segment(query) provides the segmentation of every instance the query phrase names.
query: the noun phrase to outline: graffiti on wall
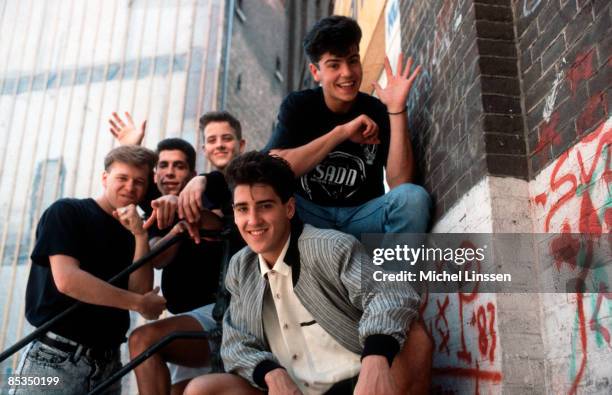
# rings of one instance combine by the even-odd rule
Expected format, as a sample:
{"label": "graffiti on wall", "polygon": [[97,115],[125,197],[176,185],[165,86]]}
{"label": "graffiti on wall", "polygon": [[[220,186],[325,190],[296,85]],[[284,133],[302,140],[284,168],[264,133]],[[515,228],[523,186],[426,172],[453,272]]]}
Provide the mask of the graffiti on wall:
{"label": "graffiti on wall", "polygon": [[[545,99],[545,103],[542,114],[543,120],[538,127],[538,142],[533,151],[539,156],[541,163],[551,160],[549,146],[561,146],[563,138],[560,131],[566,125],[562,124],[562,110],[558,109],[563,105],[582,105],[584,99],[577,94],[580,85],[595,75],[594,60],[594,48],[589,51],[579,53],[567,70],[562,69],[558,72],[549,92]],[[608,113],[607,104],[604,92],[594,92],[587,101],[585,107],[576,119],[576,127],[578,134],[583,134],[592,128],[600,118],[600,112]],[[563,84],[567,86],[570,93],[569,97],[560,99],[562,103],[557,103],[559,93]],[[561,64],[565,65],[567,63],[564,59]]]}
{"label": "graffiti on wall", "polygon": [[541,2],[541,0],[523,0],[523,2],[522,13],[523,17],[529,17],[539,6]]}
{"label": "graffiti on wall", "polygon": [[462,2],[450,1],[444,1],[441,8],[436,17],[436,26],[433,44],[433,51],[432,64],[435,66],[439,64],[441,60],[447,53],[451,46],[452,40],[454,39],[462,21],[462,16],[460,8]]}
{"label": "graffiti on wall", "polygon": [[[479,394],[484,390],[501,384],[503,377],[499,352],[495,295],[480,293],[476,284],[473,289],[466,289],[454,294],[424,294],[420,313],[425,319],[427,329],[434,342],[433,393],[463,393]],[[467,263],[466,269],[479,271],[479,267]]]}
{"label": "graffiti on wall", "polygon": [[[584,233],[598,235],[609,235],[612,228],[612,173],[610,148],[612,141],[612,118],[609,118],[593,131],[564,153],[549,166],[550,171],[543,171],[534,182],[538,193],[532,198],[542,231],[548,233],[560,233],[551,243],[551,254],[555,254],[557,250],[555,244],[572,245],[571,233]],[[567,375],[569,382],[565,389],[570,394],[575,394],[585,379],[589,355],[612,352],[610,333],[612,329],[612,290],[607,289],[608,279],[603,268],[598,266],[595,252],[595,238],[585,238],[585,242],[568,249],[564,255],[557,255],[555,264],[559,270],[563,264],[575,272],[577,283],[590,282],[600,293],[577,293],[571,299],[574,305],[573,321],[571,337],[568,347],[569,362],[566,372],[557,372],[558,375]],[[575,77],[582,78],[580,71]],[[589,111],[588,103],[585,110]]]}

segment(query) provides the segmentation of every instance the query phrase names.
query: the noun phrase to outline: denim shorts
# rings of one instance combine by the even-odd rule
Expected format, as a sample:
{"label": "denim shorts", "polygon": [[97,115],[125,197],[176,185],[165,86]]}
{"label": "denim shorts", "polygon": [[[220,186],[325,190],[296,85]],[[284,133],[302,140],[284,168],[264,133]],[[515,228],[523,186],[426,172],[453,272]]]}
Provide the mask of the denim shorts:
{"label": "denim shorts", "polygon": [[[170,371],[171,379],[171,383],[174,384],[197,377],[210,372],[210,366],[197,367],[193,368],[171,363],[168,363],[168,367]],[[195,319],[201,325],[203,330],[210,330],[215,327],[216,323],[212,316],[212,311],[215,304],[209,304],[188,312],[177,315],[180,316],[189,316]],[[215,346],[209,343],[210,350],[212,351]]]}
{"label": "denim shorts", "polygon": [[[56,385],[36,386],[23,386],[10,388],[9,394],[20,395],[56,394],[69,395],[73,394],[78,395],[89,392],[109,377],[116,371],[121,368],[120,355],[118,350],[114,355],[105,360],[95,360],[84,354],[78,355],[60,350],[36,340],[30,343],[22,355],[20,363],[13,376],[27,377],[58,378]],[[104,394],[121,395],[121,380],[117,380]]]}

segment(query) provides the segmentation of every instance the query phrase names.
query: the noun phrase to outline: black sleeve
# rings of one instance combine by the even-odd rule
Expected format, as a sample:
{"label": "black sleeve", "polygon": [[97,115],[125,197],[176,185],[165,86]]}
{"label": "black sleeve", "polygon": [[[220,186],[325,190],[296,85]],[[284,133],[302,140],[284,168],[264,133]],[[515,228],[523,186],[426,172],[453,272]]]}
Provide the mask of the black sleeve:
{"label": "black sleeve", "polygon": [[273,149],[295,148],[301,145],[296,138],[299,134],[296,130],[296,126],[299,124],[298,115],[297,104],[294,99],[292,94],[289,94],[284,100],[280,108],[275,129],[270,139],[262,151],[264,152],[268,152]]}
{"label": "black sleeve", "polygon": [[228,232],[228,237],[230,241],[230,256],[237,252],[246,245],[241,236],[235,224],[232,203],[232,195],[224,176],[220,171],[214,171],[203,175],[207,176],[207,185],[206,190],[203,196],[203,202],[205,206],[210,209],[215,208],[221,209],[223,215],[222,219],[224,232]]}
{"label": "black sleeve", "polygon": [[215,209],[221,209],[230,202],[231,202],[232,196],[224,176],[220,171],[216,171],[201,175],[206,176],[206,187],[202,197],[202,202],[204,207],[210,210]]}
{"label": "black sleeve", "polygon": [[157,222],[154,223],[148,230],[148,239],[150,240],[157,237],[161,238],[167,235],[169,232],[178,221],[176,217],[173,225],[161,230],[157,227]]}
{"label": "black sleeve", "polygon": [[382,161],[382,165],[386,166],[387,159],[389,150],[390,140],[390,122],[389,117],[386,106],[377,99],[375,101],[372,105],[373,111],[371,117],[376,123],[379,127],[379,134],[381,154],[377,156]]}
{"label": "black sleeve", "polygon": [[36,241],[31,256],[33,263],[39,264],[45,266],[49,266],[49,256],[60,254],[70,256],[78,259],[82,255],[80,248],[82,246],[79,229],[81,225],[78,214],[78,208],[72,203],[64,199],[54,203],[43,213],[37,227],[36,234]]}

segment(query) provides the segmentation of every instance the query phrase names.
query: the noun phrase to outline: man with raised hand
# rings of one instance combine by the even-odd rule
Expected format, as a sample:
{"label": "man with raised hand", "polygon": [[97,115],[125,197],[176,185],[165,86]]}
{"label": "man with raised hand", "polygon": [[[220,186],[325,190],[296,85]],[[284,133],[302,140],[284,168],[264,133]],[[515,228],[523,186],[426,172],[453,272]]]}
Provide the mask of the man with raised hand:
{"label": "man with raised hand", "polygon": [[[320,87],[291,93],[284,100],[279,111],[277,126],[265,149],[287,160],[299,180],[296,201],[298,213],[304,221],[322,228],[334,228],[358,237],[363,233],[425,233],[429,221],[430,199],[424,189],[412,183],[414,178],[413,156],[407,123],[406,102],[412,85],[420,70],[420,65],[412,70],[413,61],[409,59],[405,65],[400,54],[394,74],[387,58],[385,60],[386,88],[373,84],[378,98],[359,92],[363,74],[359,51],[361,31],[356,21],[345,16],[331,16],[318,21],[304,39],[304,49],[310,61],[310,72]],[[383,168],[390,191],[385,194]]]}
{"label": "man with raised hand", "polygon": [[[185,241],[177,243],[161,254],[155,261],[155,267],[162,268],[162,291],[168,302],[168,310],[175,316],[145,325],[135,329],[129,338],[130,356],[134,358],[167,335],[177,331],[194,331],[211,330],[216,324],[212,316],[212,308],[217,296],[219,275],[223,257],[221,243],[209,240],[199,241],[198,228],[218,229],[222,226],[221,219],[212,213],[231,215],[231,197],[221,170],[244,147],[239,122],[227,112],[211,112],[201,117],[201,127],[204,137],[204,149],[210,162],[218,170],[196,177],[196,182],[191,182],[195,174],[195,151],[189,143],[181,139],[171,138],[160,141],[157,147],[159,158],[154,177],[158,190],[163,195],[151,202],[152,214],[144,227],[150,228],[151,246],[186,231],[192,234],[197,244]],[[207,372],[211,345],[205,340],[175,340],[145,361],[135,369],[139,392],[149,394],[181,394],[190,379]],[[125,122],[114,113],[110,121],[112,134],[122,143],[140,143],[145,129],[137,129],[129,113]],[[188,206],[186,210],[193,222],[179,221],[176,217],[181,197]]]}
{"label": "man with raised hand", "polygon": [[[62,394],[80,394],[91,390],[107,378],[121,366],[119,347],[124,341],[130,323],[128,310],[136,311],[149,320],[157,318],[165,308],[165,299],[157,294],[158,289],[152,290],[153,278],[152,266],[148,263],[113,285],[106,282],[149,251],[147,232],[136,210],[136,205],[145,195],[149,175],[156,163],[156,154],[146,148],[135,146],[124,146],[111,150],[105,159],[105,169],[102,176],[103,193],[96,198],[80,199],[63,198],[55,202],[43,214],[36,230],[36,242],[31,256],[32,264],[26,291],[26,317],[33,326],[38,327],[79,301],[84,302],[82,306],[51,327],[49,331],[27,346],[15,374],[21,376],[59,377],[58,388]],[[20,394],[44,393],[49,387],[20,387],[13,393]],[[122,386],[118,381],[107,393],[119,394]]]}
{"label": "man with raised hand", "polygon": [[[161,283],[163,295],[167,300],[168,309],[174,316],[138,327],[131,334],[129,340],[130,357],[134,358],[169,334],[179,331],[200,331],[213,329],[216,324],[212,317],[212,308],[215,300],[222,258],[222,247],[219,242],[205,241],[196,244],[189,241],[180,241],[163,252],[154,262],[155,267],[163,270]],[[186,184],[195,174],[195,150],[187,141],[176,138],[168,138],[159,142],[157,149],[159,161],[153,178],[162,196],[152,201],[152,214],[145,225],[149,230],[150,242],[152,247],[187,230],[188,224],[177,219],[178,196]],[[139,392],[145,394],[180,394],[190,379],[207,372],[210,349],[207,339],[174,340],[135,369]],[[221,219],[210,212],[206,219],[206,227],[221,227]],[[209,209],[220,208],[220,203],[212,202],[205,193],[203,205]]]}
{"label": "man with raised hand", "polygon": [[221,353],[228,374],[212,374],[193,379],[184,394],[267,394],[274,395],[303,394],[348,394],[367,395],[426,394],[428,390],[432,345],[422,323],[418,319],[419,297],[409,285],[394,283],[379,284],[371,280],[374,268],[363,247],[353,236],[329,229],[325,230],[302,224],[295,216],[294,175],[287,162],[280,158],[256,152],[250,152],[237,158],[228,166],[226,176],[232,189],[235,223],[248,246],[232,257],[225,283],[232,296],[230,306],[224,317]]}

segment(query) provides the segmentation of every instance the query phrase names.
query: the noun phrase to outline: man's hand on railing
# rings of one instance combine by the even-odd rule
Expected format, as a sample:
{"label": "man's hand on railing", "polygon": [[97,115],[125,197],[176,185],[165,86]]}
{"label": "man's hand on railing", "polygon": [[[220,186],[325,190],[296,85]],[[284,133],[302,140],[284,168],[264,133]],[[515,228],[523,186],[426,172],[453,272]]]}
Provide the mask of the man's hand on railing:
{"label": "man's hand on railing", "polygon": [[157,319],[161,313],[165,310],[166,304],[166,299],[162,296],[158,295],[160,288],[156,286],[153,290],[143,295],[141,299],[137,310],[145,319],[152,320]]}

